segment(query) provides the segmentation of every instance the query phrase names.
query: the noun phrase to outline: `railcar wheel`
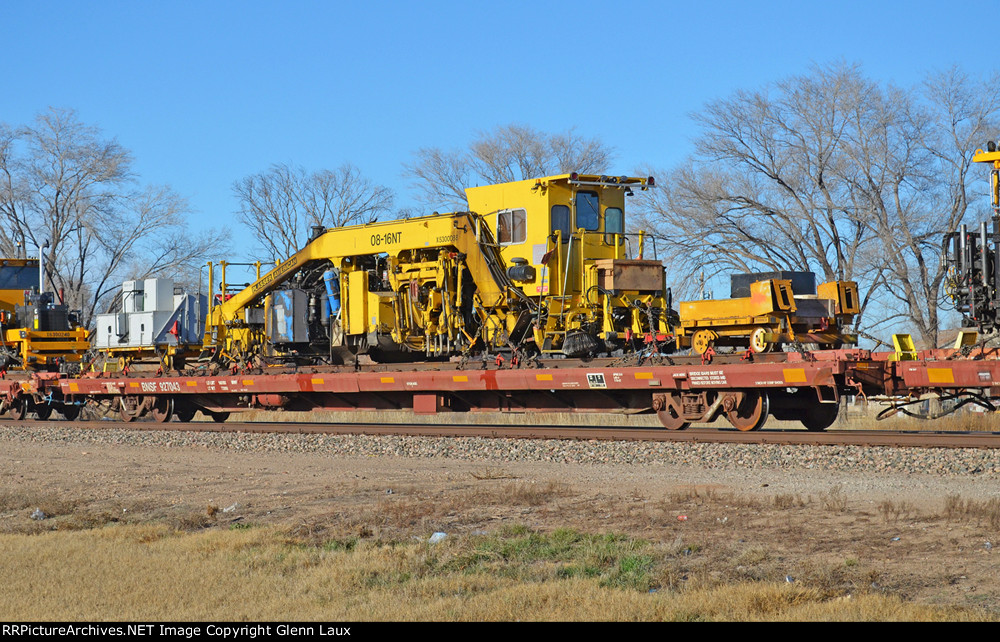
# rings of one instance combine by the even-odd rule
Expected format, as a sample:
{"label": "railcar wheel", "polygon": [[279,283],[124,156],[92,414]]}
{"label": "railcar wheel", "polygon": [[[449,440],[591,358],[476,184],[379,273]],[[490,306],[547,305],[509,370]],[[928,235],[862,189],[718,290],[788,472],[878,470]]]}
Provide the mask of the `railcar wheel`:
{"label": "railcar wheel", "polygon": [[656,409],[658,417],[664,427],[669,430],[682,430],[688,427],[690,423],[684,419],[681,413],[678,400],[672,395],[667,394],[665,400],[654,403],[654,409],[658,405],[664,406]]}
{"label": "railcar wheel", "polygon": [[762,327],[758,327],[751,332],[749,340],[749,349],[755,353],[761,353],[770,352],[774,347],[774,343],[766,340],[767,330]]}
{"label": "railcar wheel", "polygon": [[223,423],[229,418],[230,414],[229,412],[212,412],[211,415],[212,419],[217,423]]}
{"label": "railcar wheel", "polygon": [[81,407],[77,405],[69,404],[65,404],[61,407],[60,412],[66,420],[74,421],[80,416]]}
{"label": "railcar wheel", "polygon": [[713,346],[715,338],[718,338],[718,334],[711,330],[699,330],[692,336],[692,347],[697,354],[704,354]]}
{"label": "railcar wheel", "polygon": [[819,404],[803,409],[804,413],[800,420],[804,427],[809,431],[818,432],[823,431],[829,427],[835,422],[839,415],[839,404],[829,403],[831,404]]}
{"label": "railcar wheel", "polygon": [[726,417],[735,428],[741,431],[750,431],[759,429],[766,421],[769,410],[769,400],[766,392],[756,391],[744,391],[734,395],[725,401],[723,405]]}
{"label": "railcar wheel", "polygon": [[126,423],[135,421],[141,415],[142,403],[139,397],[133,396],[124,396],[120,398],[119,407],[119,416],[121,420]]}
{"label": "railcar wheel", "polygon": [[198,409],[188,403],[175,403],[174,413],[178,421],[186,423],[192,421]]}
{"label": "railcar wheel", "polygon": [[34,411],[38,419],[42,421],[48,420],[51,416],[52,412],[52,406],[48,404],[36,404],[34,407]]}
{"label": "railcar wheel", "polygon": [[14,420],[19,421],[24,419],[27,413],[27,403],[25,399],[19,397],[14,399],[10,404],[8,408],[8,413],[11,419]]}
{"label": "railcar wheel", "polygon": [[671,408],[657,413],[660,420],[664,427],[668,430],[683,430],[689,427],[690,423],[686,421],[681,417],[673,413]]}
{"label": "railcar wheel", "polygon": [[160,396],[155,398],[150,408],[150,412],[154,421],[161,423],[169,422],[174,413],[174,401],[171,397]]}

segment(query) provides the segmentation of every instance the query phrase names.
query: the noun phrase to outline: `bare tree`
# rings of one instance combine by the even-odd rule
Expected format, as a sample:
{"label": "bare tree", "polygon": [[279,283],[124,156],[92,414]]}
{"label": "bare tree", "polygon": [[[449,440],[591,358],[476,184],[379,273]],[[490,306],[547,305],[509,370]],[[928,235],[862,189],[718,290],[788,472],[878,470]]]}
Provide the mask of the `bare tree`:
{"label": "bare tree", "polygon": [[941,260],[942,235],[955,230],[970,215],[970,206],[983,201],[970,191],[970,180],[985,178],[985,172],[970,174],[973,153],[994,130],[998,115],[996,77],[980,87],[956,69],[930,76],[912,97],[890,88],[872,97],[860,108],[844,151],[855,173],[851,191],[858,208],[866,210],[869,233],[878,238],[879,258],[885,266],[880,298],[885,308],[914,327],[926,346],[937,345],[941,286],[946,276],[946,267]]}
{"label": "bare tree", "polygon": [[435,208],[458,210],[468,208],[464,188],[477,184],[501,183],[569,172],[598,173],[606,170],[613,155],[612,149],[596,139],[585,139],[572,130],[559,134],[547,134],[522,125],[506,125],[489,132],[479,134],[467,150],[445,151],[438,148],[423,148],[417,151],[413,162],[404,165],[404,174],[412,179],[422,201]]}
{"label": "bare tree", "polygon": [[968,171],[973,151],[997,117],[997,83],[978,85],[956,71],[932,77],[922,88],[906,90],[867,79],[857,66],[816,67],[811,73],[710,103],[695,119],[704,131],[697,143],[698,153],[660,183],[664,189],[647,197],[643,222],[666,237],[674,259],[688,266],[687,273],[792,269],[816,271],[823,279],[854,279],[862,286],[865,307],[874,303],[882,322],[905,320],[928,345],[936,344],[940,285],[946,273],[940,259],[941,237],[961,223],[969,208]]}
{"label": "bare tree", "polygon": [[0,215],[6,223],[0,231],[0,254],[11,256],[45,246],[47,286],[63,291],[68,305],[81,308],[85,321],[89,321],[107,296],[118,289],[122,280],[170,274],[200,262],[210,248],[215,248],[226,235],[213,233],[197,239],[186,233],[186,202],[167,187],[136,187],[131,153],[116,141],[105,139],[97,128],[81,123],[73,110],[50,109],[38,115],[32,125],[16,128],[0,124]]}
{"label": "bare tree", "polygon": [[234,183],[233,190],[240,203],[239,215],[242,222],[251,230],[270,260],[281,260],[301,249],[307,241],[312,226],[336,227],[374,222],[391,209],[394,199],[393,191],[362,176],[356,167],[346,164],[335,170],[324,170],[308,173],[305,169],[277,163],[266,171],[246,177]]}

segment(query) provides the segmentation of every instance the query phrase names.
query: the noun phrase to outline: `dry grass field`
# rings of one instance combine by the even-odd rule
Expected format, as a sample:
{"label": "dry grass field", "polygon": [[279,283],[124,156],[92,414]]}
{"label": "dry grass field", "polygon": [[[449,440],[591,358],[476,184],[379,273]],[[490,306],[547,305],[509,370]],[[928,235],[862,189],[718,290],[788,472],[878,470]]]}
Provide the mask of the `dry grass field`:
{"label": "dry grass field", "polygon": [[712,621],[907,620],[932,621],[987,620],[989,614],[975,609],[909,604],[902,597],[871,589],[844,589],[880,576],[850,558],[835,566],[812,569],[813,576],[791,583],[752,577],[773,575],[774,552],[758,544],[737,552],[728,564],[699,566],[693,559],[713,554],[679,541],[665,545],[625,536],[585,534],[563,528],[545,534],[522,527],[502,528],[488,534],[452,538],[433,544],[423,541],[381,541],[355,537],[313,540],[273,527],[212,528],[181,532],[164,524],[133,524],[37,535],[4,535],[0,571],[14,591],[6,591],[1,603],[3,620],[67,619],[279,621],[286,620],[367,621],[371,620],[492,621],[539,620]]}

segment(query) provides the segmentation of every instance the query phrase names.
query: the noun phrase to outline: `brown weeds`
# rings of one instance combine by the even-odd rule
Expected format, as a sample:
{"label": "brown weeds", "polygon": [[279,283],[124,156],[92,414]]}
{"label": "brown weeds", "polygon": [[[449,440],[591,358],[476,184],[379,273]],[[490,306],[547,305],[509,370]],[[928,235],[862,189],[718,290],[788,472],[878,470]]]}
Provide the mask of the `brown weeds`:
{"label": "brown weeds", "polygon": [[29,488],[21,489],[7,489],[0,491],[0,512],[26,511],[30,513],[39,510],[48,517],[53,517],[72,513],[79,504],[79,499],[69,498],[63,495],[50,492],[44,492]]}
{"label": "brown weeds", "polygon": [[811,499],[803,499],[801,495],[784,494],[774,495],[773,502],[774,507],[780,510],[785,510],[795,508],[803,508],[807,506]]}
{"label": "brown weeds", "polygon": [[820,501],[823,508],[828,511],[837,513],[841,513],[847,511],[848,501],[847,497],[843,492],[840,486],[835,486],[829,491],[820,495]]}
{"label": "brown weeds", "polygon": [[888,522],[904,520],[908,520],[919,513],[911,503],[903,501],[895,502],[890,500],[886,500],[879,503],[878,510],[884,521]]}
{"label": "brown weeds", "polygon": [[168,519],[168,523],[176,530],[188,532],[202,530],[208,528],[216,523],[214,516],[210,515],[205,511],[187,511],[177,515],[173,515]]}
{"label": "brown weeds", "polygon": [[1000,530],[1000,499],[996,498],[980,501],[965,499],[956,495],[946,497],[943,514],[946,519],[953,521],[964,521],[973,520],[994,530]]}

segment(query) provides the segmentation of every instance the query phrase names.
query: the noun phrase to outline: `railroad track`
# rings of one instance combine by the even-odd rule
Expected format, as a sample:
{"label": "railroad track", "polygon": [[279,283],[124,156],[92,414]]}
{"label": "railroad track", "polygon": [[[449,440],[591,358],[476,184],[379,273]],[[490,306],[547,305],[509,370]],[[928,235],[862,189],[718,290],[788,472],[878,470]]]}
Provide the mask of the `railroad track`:
{"label": "railroad track", "polygon": [[27,420],[9,424],[26,429],[41,427],[104,430],[227,432],[346,435],[359,434],[378,436],[414,436],[450,438],[467,437],[515,439],[531,439],[724,443],[791,445],[845,445],[932,448],[970,448],[987,449],[1000,448],[1000,433],[995,432],[849,430],[816,432],[793,429],[767,429],[746,432],[730,428],[692,428],[678,431],[653,428],[598,428],[586,426],[518,425],[393,424],[297,422],[221,422],[205,421],[160,423],[151,421],[125,422],[106,420],[78,422]]}

